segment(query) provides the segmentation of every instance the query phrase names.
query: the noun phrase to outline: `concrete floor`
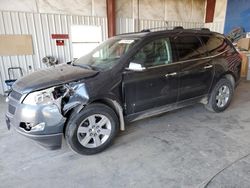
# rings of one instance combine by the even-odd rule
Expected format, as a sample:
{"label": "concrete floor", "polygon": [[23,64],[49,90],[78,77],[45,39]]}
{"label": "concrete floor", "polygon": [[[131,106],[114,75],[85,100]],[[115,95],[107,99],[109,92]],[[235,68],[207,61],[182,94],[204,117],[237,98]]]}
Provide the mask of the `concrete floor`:
{"label": "concrete floor", "polygon": [[207,187],[250,187],[250,139],[250,82],[241,82],[237,89],[233,100],[230,107],[223,113],[217,114],[206,111],[202,105],[198,104],[194,106],[175,111],[156,117],[136,122],[128,126],[126,131],[120,134],[115,141],[114,145],[104,152],[93,156],[81,156],[72,152],[64,142],[62,150],[50,151],[41,148],[30,140],[20,135],[13,130],[7,131],[4,121],[4,112],[6,108],[3,97],[0,98],[0,118],[1,122],[0,131],[0,187],[31,187],[29,188],[39,187],[116,187],[204,187],[212,177],[212,180]]}

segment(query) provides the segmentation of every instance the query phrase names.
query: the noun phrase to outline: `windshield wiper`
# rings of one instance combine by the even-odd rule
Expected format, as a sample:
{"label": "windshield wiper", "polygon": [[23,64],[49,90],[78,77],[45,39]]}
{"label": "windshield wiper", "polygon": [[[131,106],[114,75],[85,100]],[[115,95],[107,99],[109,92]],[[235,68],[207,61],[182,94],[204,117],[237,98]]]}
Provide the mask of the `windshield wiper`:
{"label": "windshield wiper", "polygon": [[110,57],[108,58],[104,58],[100,60],[102,61],[108,61],[113,60],[120,59],[120,57]]}

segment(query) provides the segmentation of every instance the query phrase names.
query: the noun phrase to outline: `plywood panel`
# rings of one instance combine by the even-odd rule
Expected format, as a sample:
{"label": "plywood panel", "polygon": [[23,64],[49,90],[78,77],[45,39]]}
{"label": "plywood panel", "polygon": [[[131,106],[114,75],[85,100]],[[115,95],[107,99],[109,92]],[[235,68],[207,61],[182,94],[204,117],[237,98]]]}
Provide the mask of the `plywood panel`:
{"label": "plywood panel", "polygon": [[31,35],[0,35],[0,55],[3,56],[23,55],[31,55],[33,54],[32,37]]}

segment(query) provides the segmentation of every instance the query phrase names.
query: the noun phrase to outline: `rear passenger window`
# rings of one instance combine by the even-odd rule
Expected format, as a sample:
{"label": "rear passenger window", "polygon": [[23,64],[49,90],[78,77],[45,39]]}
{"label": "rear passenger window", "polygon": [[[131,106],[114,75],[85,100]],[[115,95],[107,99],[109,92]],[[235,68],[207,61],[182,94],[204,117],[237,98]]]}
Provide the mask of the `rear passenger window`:
{"label": "rear passenger window", "polygon": [[219,53],[231,48],[227,43],[226,39],[221,37],[215,36],[202,36],[201,38],[206,47],[208,51],[209,55],[217,55]]}
{"label": "rear passenger window", "polygon": [[194,59],[204,57],[206,56],[206,50],[205,48],[197,37],[193,36],[181,36],[174,38],[173,42],[174,42],[177,53],[174,54],[178,54],[178,59],[179,61],[186,60]]}

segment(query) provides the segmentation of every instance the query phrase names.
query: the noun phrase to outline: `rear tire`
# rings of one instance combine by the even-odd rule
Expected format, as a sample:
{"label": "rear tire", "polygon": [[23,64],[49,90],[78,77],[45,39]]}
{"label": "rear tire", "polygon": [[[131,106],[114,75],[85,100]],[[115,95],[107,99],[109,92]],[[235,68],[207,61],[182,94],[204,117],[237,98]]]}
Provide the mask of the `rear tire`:
{"label": "rear tire", "polygon": [[95,103],[97,104],[91,104],[87,106],[81,111],[77,114],[72,114],[68,122],[66,127],[65,134],[66,141],[72,150],[80,154],[88,155],[95,154],[101,152],[110,146],[116,135],[118,131],[119,123],[116,113],[112,109],[107,106],[103,104]]}
{"label": "rear tire", "polygon": [[215,112],[221,112],[225,110],[230,104],[234,92],[234,88],[233,85],[230,80],[226,79],[227,78],[223,78],[219,80],[213,89],[209,97],[208,102],[209,103],[204,106],[210,111]]}

